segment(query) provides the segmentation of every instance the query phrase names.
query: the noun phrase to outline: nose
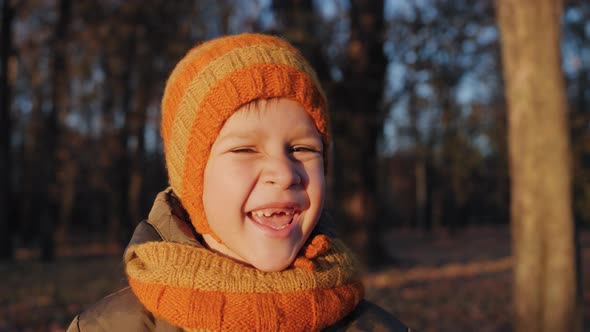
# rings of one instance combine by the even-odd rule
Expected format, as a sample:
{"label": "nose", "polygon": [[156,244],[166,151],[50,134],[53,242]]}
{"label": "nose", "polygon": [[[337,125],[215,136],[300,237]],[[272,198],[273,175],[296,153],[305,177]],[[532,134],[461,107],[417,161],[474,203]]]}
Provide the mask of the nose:
{"label": "nose", "polygon": [[303,180],[303,177],[296,161],[291,159],[288,155],[282,155],[278,156],[268,157],[262,176],[262,183],[275,185],[286,189],[301,184]]}

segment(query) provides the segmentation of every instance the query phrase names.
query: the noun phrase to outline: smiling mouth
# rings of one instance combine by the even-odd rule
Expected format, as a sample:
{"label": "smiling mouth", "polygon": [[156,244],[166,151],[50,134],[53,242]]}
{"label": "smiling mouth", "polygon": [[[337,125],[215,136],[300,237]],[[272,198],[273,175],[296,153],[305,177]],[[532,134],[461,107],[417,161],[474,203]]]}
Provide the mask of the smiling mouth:
{"label": "smiling mouth", "polygon": [[291,224],[300,211],[292,208],[267,208],[265,209],[256,210],[248,212],[248,216],[255,222],[263,226],[265,226],[274,230],[281,230],[285,228]]}

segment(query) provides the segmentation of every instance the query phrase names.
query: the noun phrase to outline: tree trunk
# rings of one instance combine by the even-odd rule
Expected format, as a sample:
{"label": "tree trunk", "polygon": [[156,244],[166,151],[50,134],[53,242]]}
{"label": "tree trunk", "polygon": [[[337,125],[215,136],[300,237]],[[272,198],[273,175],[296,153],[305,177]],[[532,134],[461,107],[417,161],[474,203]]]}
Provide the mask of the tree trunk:
{"label": "tree trunk", "polygon": [[60,198],[58,184],[58,157],[59,139],[68,102],[68,80],[66,60],[67,32],[71,17],[71,0],[61,0],[58,4],[58,20],[55,29],[53,56],[51,67],[52,93],[51,97],[52,105],[48,117],[47,126],[45,135],[47,156],[45,184],[45,202],[40,226],[41,240],[41,255],[43,260],[53,260],[55,253],[55,234],[58,217],[58,210]]}
{"label": "tree trunk", "polygon": [[145,152],[145,129],[147,117],[147,109],[149,105],[149,99],[152,82],[151,70],[148,60],[152,57],[148,45],[143,44],[140,40],[144,40],[145,32],[139,28],[140,38],[137,38],[138,45],[137,50],[138,64],[136,68],[138,77],[138,83],[135,95],[136,100],[133,115],[130,119],[130,135],[135,143],[131,146],[129,167],[128,200],[129,204],[128,209],[130,228],[134,229],[143,217],[142,204],[142,194],[144,186]]}
{"label": "tree trunk", "polygon": [[[349,170],[348,174],[339,172],[334,186],[347,189],[336,191],[340,197],[341,211],[345,211],[345,218],[352,224],[349,230],[352,234],[353,244],[364,262],[370,267],[375,267],[387,261],[386,251],[381,247],[380,238],[381,227],[378,212],[384,210],[379,207],[377,174],[378,142],[381,137],[383,118],[382,100],[387,62],[383,50],[384,19],[383,15],[384,1],[351,1],[349,16],[351,20],[350,39],[346,52],[347,64],[343,70],[343,79],[336,98],[343,98],[343,104],[338,106],[338,114],[334,116],[335,121],[334,130],[336,158],[348,158],[346,166]],[[355,136],[356,140],[353,145],[347,144],[345,136]],[[348,128],[352,131],[343,131],[342,128]],[[351,209],[353,201],[356,207]]]}
{"label": "tree trunk", "polygon": [[414,170],[415,198],[414,226],[425,233],[431,232],[432,228],[432,208],[433,204],[432,185],[432,148],[425,143],[419,130],[418,119],[419,107],[417,104],[417,99],[414,82],[410,82],[406,88],[409,92],[408,101],[409,130],[414,146],[414,155],[415,159]]}
{"label": "tree trunk", "polygon": [[[120,174],[119,170],[114,169],[120,157],[125,150],[122,146],[115,127],[115,94],[118,89],[117,83],[121,83],[122,80],[117,81],[111,69],[109,54],[106,52],[101,55],[100,65],[105,75],[105,82],[103,90],[101,121],[101,129],[103,140],[103,144],[100,150],[99,164],[95,171],[99,173],[99,177],[107,179],[101,188],[101,202],[105,209],[104,217],[108,220],[105,225],[107,232],[107,241],[114,244],[118,244],[122,242],[119,236],[122,223],[120,209],[121,202],[118,183]],[[113,174],[113,176],[107,176],[107,174]]]}
{"label": "tree trunk", "polygon": [[[60,245],[66,244],[69,238],[72,217],[76,192],[76,182],[79,171],[79,160],[76,160],[72,154],[72,150],[82,149],[82,145],[76,145],[76,147],[70,149],[66,147],[62,147],[65,151],[62,150],[61,157],[59,161],[60,176],[58,176],[57,183],[59,183],[59,200],[57,204],[58,212],[57,226],[55,232],[54,238],[57,244]],[[78,139],[74,137],[73,140]]]}
{"label": "tree trunk", "polygon": [[563,78],[560,67],[560,32],[561,2],[548,0],[499,0],[497,4],[497,14],[501,35],[502,56],[508,107],[508,135],[512,193],[511,200],[514,261],[514,291],[515,325],[516,331],[531,331],[550,332],[582,330],[581,309],[577,302],[577,289],[574,238],[571,205],[571,189],[570,150],[566,115],[567,109]]}
{"label": "tree trunk", "polygon": [[11,154],[11,86],[8,73],[10,55],[12,48],[12,29],[13,9],[11,8],[9,0],[4,0],[2,7],[2,22],[0,54],[0,143],[0,260],[10,260],[13,256],[11,218],[12,192],[11,179],[12,179]]}
{"label": "tree trunk", "polygon": [[286,38],[291,43],[299,49],[315,70],[319,79],[325,87],[326,83],[329,79],[329,66],[323,53],[322,46],[322,41],[317,37],[318,25],[317,18],[318,16],[314,10],[313,0],[272,0],[272,7],[276,14],[280,34]]}
{"label": "tree trunk", "polygon": [[124,245],[130,239],[133,229],[130,213],[130,205],[129,198],[131,161],[130,154],[130,141],[132,130],[134,83],[135,64],[137,60],[137,37],[134,32],[130,32],[130,34],[127,38],[127,47],[124,60],[126,64],[122,74],[122,81],[124,85],[122,89],[121,104],[121,108],[124,118],[124,123],[119,134],[120,146],[124,149],[114,165],[117,178],[115,186],[115,190],[112,197],[112,203],[114,211],[118,211],[119,216],[118,220],[122,223],[118,226],[119,232],[119,241]]}
{"label": "tree trunk", "polygon": [[30,120],[27,127],[23,144],[23,165],[22,169],[23,175],[21,201],[19,206],[20,214],[19,232],[24,244],[30,244],[34,236],[37,235],[36,229],[37,225],[34,221],[38,221],[40,216],[39,206],[43,206],[46,197],[39,192],[38,188],[43,188],[43,176],[39,170],[40,160],[43,160],[43,128],[44,124],[42,111],[43,97],[43,91],[42,87],[45,83],[38,68],[34,67],[31,71],[31,81],[32,103]]}

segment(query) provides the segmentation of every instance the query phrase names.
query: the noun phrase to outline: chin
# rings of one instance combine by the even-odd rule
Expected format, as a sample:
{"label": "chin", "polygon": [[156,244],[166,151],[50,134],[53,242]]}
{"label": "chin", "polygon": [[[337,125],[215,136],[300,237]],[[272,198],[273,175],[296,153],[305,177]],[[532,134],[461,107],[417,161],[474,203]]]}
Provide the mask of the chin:
{"label": "chin", "polygon": [[282,259],[278,258],[275,256],[267,258],[257,257],[257,259],[250,259],[249,263],[257,269],[264,272],[277,272],[282,271],[289,267],[292,263],[296,257],[296,255],[291,255]]}

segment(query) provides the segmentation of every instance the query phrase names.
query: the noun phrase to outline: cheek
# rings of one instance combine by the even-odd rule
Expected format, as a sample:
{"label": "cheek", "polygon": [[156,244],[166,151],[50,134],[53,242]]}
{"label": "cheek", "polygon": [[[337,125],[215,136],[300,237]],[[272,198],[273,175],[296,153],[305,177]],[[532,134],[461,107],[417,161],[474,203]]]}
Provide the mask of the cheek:
{"label": "cheek", "polygon": [[323,168],[323,164],[318,164],[307,167],[306,172],[308,175],[308,186],[307,190],[310,196],[310,199],[314,200],[318,203],[323,204],[325,193],[325,177]]}
{"label": "cheek", "polygon": [[215,215],[224,214],[231,210],[227,208],[240,208],[249,189],[251,175],[248,174],[248,170],[238,164],[213,160],[208,163],[205,170],[203,192],[203,203],[208,220]]}

